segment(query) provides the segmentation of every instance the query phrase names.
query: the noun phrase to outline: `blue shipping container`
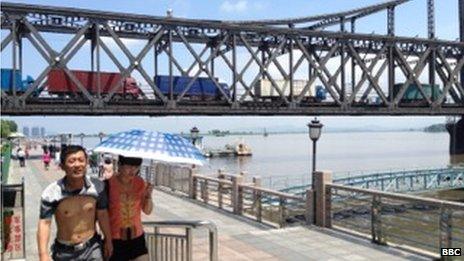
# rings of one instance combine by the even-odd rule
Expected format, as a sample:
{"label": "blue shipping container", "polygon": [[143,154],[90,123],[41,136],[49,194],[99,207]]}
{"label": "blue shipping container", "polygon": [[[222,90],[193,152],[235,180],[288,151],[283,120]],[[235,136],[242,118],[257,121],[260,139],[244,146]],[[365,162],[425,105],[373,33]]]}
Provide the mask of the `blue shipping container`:
{"label": "blue shipping container", "polygon": [[[1,89],[6,92],[12,92],[13,84],[12,86],[13,76],[13,69],[9,69],[3,68],[1,70]],[[24,87],[22,81],[22,76],[20,71],[16,70],[14,74],[15,74],[15,83],[16,91],[19,92],[23,92],[25,88]]]}
{"label": "blue shipping container", "polygon": [[[192,84],[188,91],[186,92],[185,96],[188,97],[217,98],[223,96],[221,92],[210,78],[202,77],[198,77]],[[173,76],[173,95],[177,96],[181,94],[186,88],[190,82],[194,78],[186,76]],[[170,76],[155,76],[155,83],[164,95],[168,95],[170,90]],[[221,87],[226,94],[229,95],[229,91],[226,84],[220,84]]]}

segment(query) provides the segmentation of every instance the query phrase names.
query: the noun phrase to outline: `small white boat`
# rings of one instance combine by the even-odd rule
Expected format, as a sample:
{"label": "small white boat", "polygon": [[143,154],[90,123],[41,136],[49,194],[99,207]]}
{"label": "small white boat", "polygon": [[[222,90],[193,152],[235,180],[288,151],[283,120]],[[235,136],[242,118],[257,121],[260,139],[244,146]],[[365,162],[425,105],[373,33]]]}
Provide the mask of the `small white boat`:
{"label": "small white boat", "polygon": [[234,145],[227,145],[226,148],[232,148],[236,156],[250,156],[252,155],[252,151],[249,145],[246,144],[243,139],[239,141]]}
{"label": "small white boat", "polygon": [[234,144],[228,144],[222,149],[212,149],[208,150],[203,154],[207,157],[220,157],[241,156],[251,156],[252,154],[251,148],[250,148],[243,140],[239,141]]}

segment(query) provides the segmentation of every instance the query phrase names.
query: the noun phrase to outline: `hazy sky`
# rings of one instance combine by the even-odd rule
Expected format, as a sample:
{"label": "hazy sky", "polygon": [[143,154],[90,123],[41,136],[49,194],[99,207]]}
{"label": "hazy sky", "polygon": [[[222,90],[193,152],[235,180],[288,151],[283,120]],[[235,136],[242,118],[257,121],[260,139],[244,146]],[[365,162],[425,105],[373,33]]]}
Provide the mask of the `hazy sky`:
{"label": "hazy sky", "polygon": [[[56,6],[63,6],[161,16],[165,15],[167,9],[173,9],[175,16],[189,18],[198,18],[224,20],[240,20],[271,19],[306,16],[347,10],[382,2],[377,0],[360,0],[356,1],[342,0],[277,0],[273,1],[257,0],[234,0],[189,1],[176,0],[164,1],[142,0],[121,1],[99,0],[48,0],[36,0],[34,1],[9,1],[16,2]],[[187,131],[194,125],[198,126],[201,130],[208,130],[216,128],[236,130],[240,129],[279,128],[303,128],[312,117],[162,117],[158,118],[140,117],[7,117],[18,122],[20,126],[43,126],[53,132],[69,132],[76,133],[80,132],[95,133],[99,131],[110,132],[136,127],[178,132]],[[355,128],[375,126],[386,128],[417,128],[431,124],[444,122],[445,117],[320,117],[324,124],[330,128]],[[426,15],[426,0],[414,0],[396,8],[396,35],[426,37],[427,33]],[[459,37],[458,22],[458,0],[436,0],[436,31],[437,38],[455,40]],[[382,34],[386,33],[386,11],[360,20],[356,25],[357,32]],[[33,59],[26,59],[24,66],[25,74],[38,75],[37,61]],[[10,67],[8,53],[2,52],[2,67]],[[56,37],[56,43],[51,44],[62,45],[68,41]],[[132,47],[136,49],[143,45],[138,43],[133,43]],[[73,63],[78,67],[83,63],[83,59]],[[7,35],[5,31],[1,32],[2,39]],[[25,57],[34,57],[34,54],[25,54]]]}

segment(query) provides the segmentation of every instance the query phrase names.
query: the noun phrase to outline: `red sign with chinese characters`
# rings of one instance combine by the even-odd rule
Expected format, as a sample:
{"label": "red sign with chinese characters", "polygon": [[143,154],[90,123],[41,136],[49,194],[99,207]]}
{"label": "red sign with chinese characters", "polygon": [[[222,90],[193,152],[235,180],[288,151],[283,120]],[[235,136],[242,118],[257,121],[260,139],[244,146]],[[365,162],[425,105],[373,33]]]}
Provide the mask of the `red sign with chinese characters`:
{"label": "red sign with chinese characters", "polygon": [[5,230],[4,239],[4,246],[6,246],[6,250],[2,257],[9,259],[20,258],[24,258],[23,253],[24,246],[23,233],[23,222],[22,207],[16,207],[14,208],[4,208],[4,226]]}

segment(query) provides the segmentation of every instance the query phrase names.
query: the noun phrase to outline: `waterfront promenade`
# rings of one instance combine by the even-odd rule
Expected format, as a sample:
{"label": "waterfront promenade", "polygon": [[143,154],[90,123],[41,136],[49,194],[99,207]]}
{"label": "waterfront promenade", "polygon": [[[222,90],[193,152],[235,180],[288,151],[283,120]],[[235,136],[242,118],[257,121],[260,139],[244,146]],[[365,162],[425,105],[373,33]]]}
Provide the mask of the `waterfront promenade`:
{"label": "waterfront promenade", "polygon": [[[388,247],[376,245],[364,240],[331,230],[313,227],[293,227],[282,229],[277,229],[207,206],[184,197],[177,196],[160,190],[154,190],[153,195],[155,207],[152,215],[142,217],[146,221],[173,220],[209,220],[214,222],[218,229],[218,244],[219,260],[377,260],[425,260],[425,258]],[[18,161],[13,161],[11,165],[9,183],[19,183],[23,176],[25,180],[26,228],[26,244],[27,260],[37,260],[36,233],[36,227],[38,219],[39,201],[42,190],[50,183],[62,176],[63,172],[53,165],[49,171],[45,171],[39,159],[27,161],[26,168],[19,168]],[[194,232],[194,260],[207,260],[206,231],[198,230]],[[37,158],[39,151],[35,151],[31,154]]]}

